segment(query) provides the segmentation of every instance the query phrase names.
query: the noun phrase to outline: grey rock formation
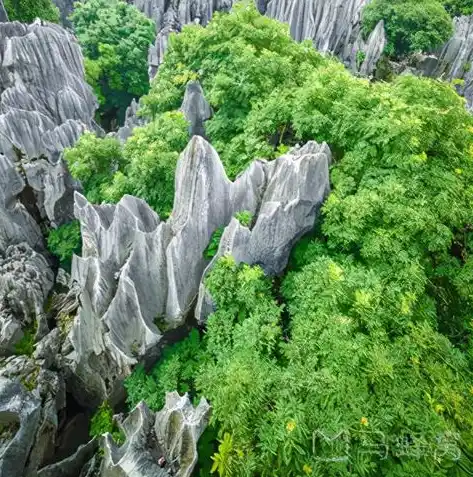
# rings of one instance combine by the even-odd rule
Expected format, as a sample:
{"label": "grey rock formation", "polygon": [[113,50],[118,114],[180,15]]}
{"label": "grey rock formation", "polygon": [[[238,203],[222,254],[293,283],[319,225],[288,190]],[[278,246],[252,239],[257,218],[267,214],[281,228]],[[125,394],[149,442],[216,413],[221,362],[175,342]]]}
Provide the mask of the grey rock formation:
{"label": "grey rock formation", "polygon": [[[121,446],[115,444],[110,434],[105,434],[104,445],[104,458],[101,477],[166,477],[172,475],[178,477],[189,477],[197,461],[197,442],[208,422],[210,407],[205,399],[202,399],[198,406],[194,409],[187,395],[181,397],[176,393],[167,393],[165,408],[156,414],[152,413],[144,402],[139,403],[136,407],[120,425],[126,437],[125,443]],[[166,464],[159,464],[159,460],[164,457]]]}
{"label": "grey rock formation", "polygon": [[19,198],[21,193],[25,188],[25,183],[21,175],[19,174],[10,160],[4,156],[0,154],[0,254],[4,254],[9,246],[14,244],[25,243],[29,244],[32,248],[39,251],[44,250],[44,243],[40,228],[28,211]]}
{"label": "grey rock formation", "polygon": [[53,0],[54,3],[58,8],[60,12],[62,25],[66,27],[72,27],[70,20],[68,18],[73,11],[75,1],[81,1],[79,0]]}
{"label": "grey rock formation", "polygon": [[325,143],[321,145],[310,141],[304,147],[295,149],[275,161],[265,164],[265,190],[261,200],[256,219],[251,229],[241,225],[234,217],[223,233],[217,254],[204,272],[195,313],[198,321],[204,323],[209,314],[214,311],[214,306],[210,295],[204,284],[205,279],[217,260],[223,255],[230,254],[234,257],[237,263],[244,263],[261,266],[267,275],[278,275],[286,268],[291,250],[295,244],[301,237],[312,229],[323,202],[330,192],[329,167],[331,160],[331,151]]}
{"label": "grey rock formation", "polygon": [[473,70],[472,66],[473,56],[473,15],[454,18],[454,35],[446,44],[438,56],[434,55],[425,56],[417,66],[420,71],[427,76],[438,77],[447,80],[460,79],[464,80],[464,84],[457,87],[459,93],[465,96],[469,110],[473,110]]}
{"label": "grey rock formation", "polygon": [[141,118],[138,114],[140,107],[139,103],[133,98],[132,102],[126,111],[125,118],[125,122],[123,126],[118,129],[117,133],[117,137],[123,145],[132,134],[135,127],[137,127],[145,125],[147,121],[145,118]]}
{"label": "grey rock formation", "polygon": [[7,13],[3,4],[3,0],[0,0],[0,22],[8,22],[8,17]]}
{"label": "grey rock formation", "polygon": [[171,469],[173,475],[177,477],[190,477],[197,462],[197,442],[207,426],[210,415],[210,405],[203,397],[197,407],[193,407],[188,395],[181,396],[176,392],[167,393],[164,408],[156,414],[155,430],[158,447],[163,450],[163,454]]}
{"label": "grey rock formation", "polygon": [[0,369],[0,423],[2,424],[0,462],[0,475],[12,477],[31,477],[36,476],[36,472],[47,460],[51,459],[54,453],[55,441],[58,424],[57,412],[65,406],[65,384],[55,372],[42,368],[37,361],[25,356],[7,358]]}
{"label": "grey rock formation", "polygon": [[212,117],[212,110],[204,95],[203,89],[198,81],[191,81],[187,84],[184,98],[181,109],[186,119],[189,123],[189,132],[191,137],[197,135],[205,137],[205,130],[204,123]]}
{"label": "grey rock formation", "polygon": [[44,308],[44,303],[53,285],[54,276],[45,258],[31,249],[29,245],[25,243],[18,245],[13,245],[7,248],[4,254],[0,254],[0,354],[10,353],[14,351],[14,346],[23,336],[22,329],[35,325],[38,336],[43,336],[48,330]]}
{"label": "grey rock formation", "polygon": [[20,383],[0,376],[0,425],[2,430],[0,438],[0,475],[11,477],[23,477],[26,463],[35,439],[36,432],[39,425],[41,414],[41,400],[26,390]]}
{"label": "grey rock formation", "polygon": [[80,307],[69,337],[74,350],[66,357],[77,384],[71,386],[82,404],[96,405],[117,392],[121,379],[130,373],[132,366],[141,358],[156,350],[165,332],[182,326],[197,296],[203,273],[208,264],[204,252],[214,231],[229,224],[234,214],[246,210],[259,216],[246,252],[251,263],[263,263],[268,273],[278,273],[286,263],[290,249],[295,240],[312,227],[318,210],[328,190],[328,167],[331,155],[327,146],[310,143],[299,151],[271,163],[256,160],[233,184],[227,177],[217,153],[201,136],[194,136],[180,158],[176,170],[175,200],[172,216],[165,223],[141,200],[126,195],[117,205],[92,206],[80,195],[76,193],[75,206],[76,217],[80,220],[83,239],[83,256],[73,258],[72,280],[79,290]]}
{"label": "grey rock formation", "polygon": [[98,441],[94,438],[93,440],[79,447],[73,455],[59,462],[44,467],[37,473],[37,477],[78,477],[84,469],[88,467],[88,464],[95,454],[98,449]]}
{"label": "grey rock formation", "polygon": [[73,36],[57,25],[42,23],[38,21],[30,25],[23,25],[19,23],[0,23],[0,30],[0,118],[0,153],[4,155],[22,172],[25,185],[31,188],[41,219],[58,225],[72,217],[72,190],[78,186],[70,177],[60,157],[64,148],[73,145],[84,130],[97,128],[93,119],[97,103],[92,91],[85,81],[81,50]]}
{"label": "grey rock formation", "polygon": [[270,17],[289,24],[291,35],[296,41],[302,41],[308,39],[312,40],[316,48],[322,52],[329,52],[337,56],[348,65],[355,66],[356,71],[357,57],[359,51],[365,55],[362,71],[371,74],[384,48],[385,43],[383,26],[381,22],[365,46],[360,30],[361,14],[364,7],[371,0],[270,0],[266,9],[266,15]]}

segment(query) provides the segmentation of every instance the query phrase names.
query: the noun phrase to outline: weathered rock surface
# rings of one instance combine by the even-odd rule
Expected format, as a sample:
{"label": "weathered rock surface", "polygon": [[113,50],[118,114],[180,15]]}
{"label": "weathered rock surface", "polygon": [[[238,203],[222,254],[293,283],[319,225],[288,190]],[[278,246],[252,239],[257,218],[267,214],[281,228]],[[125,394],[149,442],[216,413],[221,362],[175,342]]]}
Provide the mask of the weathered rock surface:
{"label": "weathered rock surface", "polygon": [[198,321],[203,323],[214,310],[213,302],[204,284],[205,278],[220,257],[230,253],[237,262],[261,266],[267,275],[277,275],[283,272],[287,265],[291,249],[301,237],[312,229],[323,202],[330,192],[329,179],[329,165],[331,161],[331,151],[326,144],[320,145],[314,142],[309,142],[304,147],[295,149],[275,161],[265,164],[265,189],[254,225],[250,229],[244,226],[234,217],[226,228],[222,236],[217,254],[204,272],[195,313]]}
{"label": "weathered rock surface", "polygon": [[202,398],[197,407],[193,407],[187,395],[181,396],[176,392],[172,392],[167,394],[164,408],[156,414],[155,429],[158,447],[163,450],[163,454],[171,469],[173,475],[180,477],[190,477],[197,462],[197,442],[207,426],[210,415],[210,406],[206,400]]}
{"label": "weathered rock surface", "polygon": [[2,425],[0,460],[0,475],[10,477],[36,477],[36,472],[45,462],[53,457],[56,434],[58,423],[57,412],[65,406],[65,384],[58,374],[52,371],[42,368],[38,362],[26,356],[18,356],[5,359],[0,370],[0,421]]}
{"label": "weathered rock surface", "polygon": [[59,462],[44,467],[37,473],[37,477],[76,477],[80,476],[82,471],[86,468],[98,449],[98,441],[94,438],[93,440],[79,447],[73,455]]}
{"label": "weathered rock surface", "polygon": [[61,159],[63,149],[74,144],[85,129],[97,129],[93,118],[97,103],[90,86],[85,82],[81,50],[73,36],[57,25],[38,22],[28,25],[17,23],[0,23],[0,111],[0,153],[6,156],[23,175],[25,186],[32,188],[32,200],[42,219],[58,225],[72,217],[72,191],[79,186],[71,179]]}
{"label": "weathered rock surface", "polygon": [[7,22],[8,20],[8,16],[6,11],[4,7],[3,0],[0,0],[0,22]]}
{"label": "weathered rock surface", "polygon": [[[120,425],[126,437],[125,443],[121,446],[115,444],[110,434],[105,434],[104,451],[104,458],[101,477],[166,477],[171,475],[179,477],[189,477],[197,461],[197,441],[207,425],[210,411],[210,407],[205,399],[202,399],[198,406],[194,409],[187,395],[180,397],[177,392],[167,394],[165,408],[156,414],[152,413],[144,402],[139,403],[136,407]],[[164,456],[165,464],[158,463]]]}
{"label": "weathered rock surface", "polygon": [[29,245],[23,244],[9,246],[4,253],[0,253],[0,354],[12,353],[14,346],[23,336],[22,328],[35,326],[38,336],[44,336],[48,330],[44,309],[44,303],[54,283],[54,275],[44,257],[31,249]]}
{"label": "weathered rock surface", "polygon": [[296,41],[311,40],[319,51],[332,53],[356,70],[358,70],[357,59],[358,52],[362,52],[365,56],[362,69],[368,74],[372,73],[373,69],[380,57],[385,45],[384,28],[382,22],[377,26],[375,35],[371,36],[367,44],[364,43],[360,30],[361,14],[364,7],[371,0],[270,0],[266,8],[266,15],[270,17],[289,24],[291,35]]}
{"label": "weathered rock surface", "polygon": [[141,118],[138,114],[140,107],[139,103],[133,98],[132,102],[126,111],[124,124],[117,132],[117,137],[123,145],[132,134],[135,127],[137,127],[145,125],[147,121],[145,118]]}
{"label": "weathered rock surface", "polygon": [[187,85],[183,102],[181,108],[186,120],[189,122],[189,133],[191,137],[197,135],[205,137],[205,130],[204,123],[212,117],[212,110],[204,95],[203,89],[198,81],[190,81]]}
{"label": "weathered rock surface", "polygon": [[464,80],[464,84],[457,86],[459,93],[466,97],[468,108],[473,111],[473,70],[472,66],[473,56],[473,15],[458,17],[454,19],[454,35],[445,45],[438,56],[434,55],[430,55],[423,58],[421,63],[416,66],[424,74],[428,76],[437,77],[447,80],[460,79]]}
{"label": "weathered rock surface", "polygon": [[83,240],[83,256],[73,258],[72,281],[79,290],[80,307],[69,337],[74,349],[67,357],[72,373],[78,381],[72,387],[83,404],[96,405],[115,393],[120,380],[130,373],[131,368],[139,359],[156,350],[165,332],[182,326],[197,296],[203,273],[208,264],[204,252],[214,231],[229,224],[235,213],[246,210],[258,217],[245,252],[249,262],[263,264],[267,273],[278,273],[285,266],[292,243],[313,226],[317,212],[329,189],[328,174],[330,152],[327,146],[310,143],[302,149],[273,162],[255,161],[234,183],[228,179],[217,153],[201,136],[194,136],[179,159],[176,172],[175,200],[172,216],[165,223],[141,200],[126,195],[117,205],[92,206],[78,193],[75,199],[75,213],[81,224]]}
{"label": "weathered rock surface", "polygon": [[39,425],[41,413],[41,401],[38,397],[34,396],[23,387],[21,383],[0,376],[0,425],[2,429],[0,440],[0,475],[11,477],[23,477],[26,463],[35,439],[36,432]]}
{"label": "weathered rock surface", "polygon": [[26,243],[35,250],[44,250],[44,243],[40,228],[22,202],[19,197],[22,192],[25,188],[25,183],[22,177],[16,170],[12,161],[0,154],[0,254],[4,254],[7,248],[11,245],[22,243]]}

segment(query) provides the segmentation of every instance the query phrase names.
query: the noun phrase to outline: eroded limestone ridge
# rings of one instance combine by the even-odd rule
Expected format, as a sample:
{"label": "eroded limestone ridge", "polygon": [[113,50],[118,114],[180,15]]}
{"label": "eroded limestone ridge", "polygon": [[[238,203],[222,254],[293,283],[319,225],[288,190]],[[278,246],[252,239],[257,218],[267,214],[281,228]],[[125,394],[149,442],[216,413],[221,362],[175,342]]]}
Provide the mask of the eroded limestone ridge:
{"label": "eroded limestone ridge", "polygon": [[23,178],[25,187],[30,187],[34,192],[36,202],[35,206],[40,214],[40,220],[45,220],[58,225],[72,216],[72,191],[78,187],[68,173],[61,160],[61,154],[64,148],[73,145],[85,129],[98,129],[93,118],[98,104],[91,88],[85,81],[82,53],[74,37],[60,26],[38,21],[28,25],[15,22],[0,24],[0,153],[12,162]]}
{"label": "eroded limestone ridge", "polygon": [[201,137],[194,136],[178,161],[176,176],[176,195],[172,214],[168,222],[162,222],[154,211],[142,200],[127,195],[116,205],[93,205],[77,192],[75,199],[75,214],[80,221],[83,240],[83,256],[73,258],[72,281],[78,288],[80,306],[69,337],[73,348],[67,359],[73,375],[77,381],[76,391],[78,400],[88,404],[101,402],[119,389],[121,380],[131,372],[131,367],[154,350],[167,333],[183,325],[196,300],[204,272],[210,263],[203,255],[214,232],[221,227],[226,227],[237,212],[247,211],[255,216],[255,225],[246,242],[239,247],[238,256],[261,265],[267,273],[278,273],[286,266],[291,248],[298,239],[312,228],[322,203],[329,192],[329,168],[331,154],[327,145],[312,142],[272,162],[255,161],[233,183],[228,179],[218,155],[212,146]]}

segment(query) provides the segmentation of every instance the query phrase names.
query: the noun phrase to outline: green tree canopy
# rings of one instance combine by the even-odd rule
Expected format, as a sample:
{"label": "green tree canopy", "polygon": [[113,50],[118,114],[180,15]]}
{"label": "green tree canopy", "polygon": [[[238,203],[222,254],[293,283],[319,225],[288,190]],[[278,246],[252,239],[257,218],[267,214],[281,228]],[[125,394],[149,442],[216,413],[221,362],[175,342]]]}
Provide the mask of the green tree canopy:
{"label": "green tree canopy", "polygon": [[473,12],[473,0],[443,0],[443,4],[446,9],[450,14],[453,17],[464,15],[471,15]]}
{"label": "green tree canopy", "polygon": [[452,20],[439,0],[424,0],[420,2],[416,0],[374,0],[367,4],[363,11],[363,28],[367,35],[372,31],[380,20],[384,20],[388,43],[385,51],[392,56],[402,56],[415,51],[430,51],[440,46],[448,40],[453,32]]}
{"label": "green tree canopy", "polygon": [[126,109],[133,98],[137,98],[148,92],[149,86],[147,57],[149,46],[155,40],[155,24],[135,7],[122,0],[87,0],[76,4],[75,9],[71,17],[77,37],[86,57],[86,69],[88,81],[92,84],[101,104],[101,112],[106,127],[110,126],[112,119],[118,117],[122,122]]}
{"label": "green tree canopy", "polygon": [[58,24],[60,15],[58,9],[51,0],[4,0],[4,5],[10,21],[18,21],[26,23],[31,23],[37,18]]}

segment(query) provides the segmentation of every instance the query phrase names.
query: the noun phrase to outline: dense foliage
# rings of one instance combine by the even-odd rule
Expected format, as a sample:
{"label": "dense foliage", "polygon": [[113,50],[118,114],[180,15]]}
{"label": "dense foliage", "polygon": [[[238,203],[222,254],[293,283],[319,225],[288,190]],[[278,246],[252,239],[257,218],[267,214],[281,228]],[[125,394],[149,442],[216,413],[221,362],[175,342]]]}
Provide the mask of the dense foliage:
{"label": "dense foliage", "polygon": [[49,251],[58,258],[60,262],[65,268],[69,268],[71,264],[73,254],[80,255],[82,246],[80,229],[80,225],[79,221],[75,220],[56,229],[52,229],[49,233],[47,243]]}
{"label": "dense foliage", "polygon": [[89,434],[91,438],[96,437],[100,437],[106,433],[110,433],[115,441],[119,444],[124,443],[124,435],[113,419],[113,410],[108,402],[104,402],[97,410],[90,420]]}
{"label": "dense foliage", "polygon": [[94,88],[101,106],[100,110],[104,124],[108,128],[113,127],[112,120],[118,117],[122,122],[126,109],[134,98],[140,97],[148,91],[149,85],[147,60],[148,56],[148,48],[155,38],[155,24],[135,7],[121,0],[87,0],[83,2],[78,2],[71,17],[76,35],[86,58],[85,64],[88,81]]}
{"label": "dense foliage", "polygon": [[450,14],[452,16],[471,15],[473,12],[473,0],[443,0],[443,4],[446,9]]}
{"label": "dense foliage", "polygon": [[51,0],[4,0],[3,4],[4,4],[6,10],[10,21],[18,21],[26,23],[32,23],[36,18],[55,23],[59,23],[59,11],[58,9]]}
{"label": "dense foliage", "polygon": [[416,0],[374,0],[367,4],[363,11],[363,29],[367,35],[373,30],[379,21],[384,20],[385,29],[388,41],[385,52],[391,56],[402,56],[415,51],[430,51],[444,44],[451,36],[453,32],[452,20],[446,11],[440,0],[424,0],[420,2]]}
{"label": "dense foliage", "polygon": [[82,183],[86,197],[93,203],[110,202],[118,202],[125,193],[142,198],[163,217],[167,217],[172,210],[174,195],[174,177],[177,160],[181,151],[185,148],[188,140],[188,125],[181,112],[169,112],[157,116],[155,120],[145,126],[136,129],[123,148],[117,139],[110,137],[98,138],[92,133],[85,133],[74,147],[65,151],[65,159],[72,175]]}
{"label": "dense foliage", "polygon": [[189,355],[180,352],[157,363],[161,371],[148,375],[142,370],[130,402],[143,398],[155,403],[162,402],[164,389],[159,381],[171,377],[174,388],[191,390],[193,396],[204,395],[213,403],[213,426],[218,429],[220,443],[214,459],[214,471],[223,476],[384,476],[441,477],[466,476],[473,468],[473,340],[473,254],[473,120],[451,85],[429,79],[404,76],[389,83],[373,83],[351,76],[337,61],[319,56],[309,45],[292,43],[285,27],[259,15],[253,6],[237,6],[231,15],[217,14],[208,29],[187,26],[181,35],[172,38],[169,53],[144,104],[150,117],[177,108],[187,79],[199,78],[216,114],[207,126],[211,139],[223,155],[227,172],[237,174],[253,157],[274,157],[278,150],[312,139],[329,142],[335,158],[331,176],[333,190],[324,207],[321,223],[313,237],[297,246],[288,275],[272,283],[258,267],[239,266],[229,257],[220,258],[206,283],[217,306],[194,355],[196,363],[182,371]]}

